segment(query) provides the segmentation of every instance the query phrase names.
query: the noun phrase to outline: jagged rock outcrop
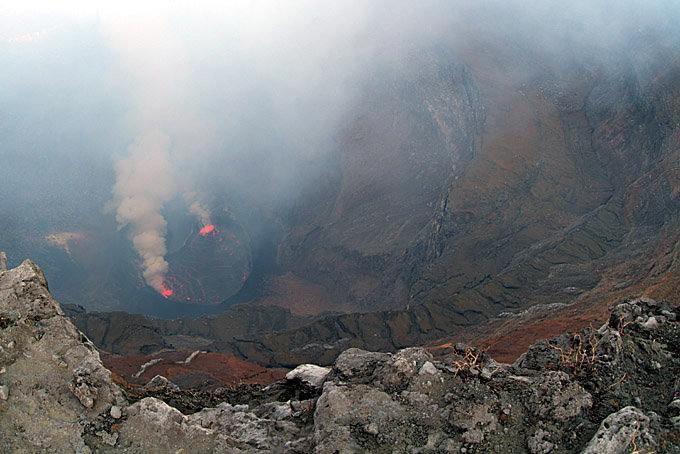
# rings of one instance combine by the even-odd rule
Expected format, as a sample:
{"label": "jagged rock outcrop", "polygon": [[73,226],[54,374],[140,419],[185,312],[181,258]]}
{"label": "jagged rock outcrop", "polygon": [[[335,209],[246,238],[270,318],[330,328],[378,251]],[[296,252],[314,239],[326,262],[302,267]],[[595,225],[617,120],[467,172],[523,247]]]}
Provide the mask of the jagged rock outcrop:
{"label": "jagged rock outcrop", "polygon": [[0,270],[0,451],[32,453],[102,452],[157,453],[176,452],[182,449],[199,453],[212,452],[238,452],[281,451],[286,443],[294,447],[300,430],[291,420],[294,413],[287,404],[279,404],[286,409],[266,407],[276,418],[255,416],[247,406],[233,407],[226,403],[188,417],[158,399],[148,397],[130,405],[120,388],[112,382],[110,372],[103,366],[96,348],[71,322],[50,294],[42,271],[28,259],[20,266],[8,271]]}
{"label": "jagged rock outcrop", "polygon": [[[499,364],[484,351],[461,344],[440,346],[450,352],[436,357],[426,349],[415,347],[392,353],[369,352],[352,347],[342,353],[329,370],[307,365],[290,374],[289,380],[270,385],[238,403],[228,400],[238,389],[205,393],[180,390],[157,378],[158,387],[141,389],[142,395],[125,394],[115,386],[92,344],[75,329],[48,292],[44,276],[36,265],[27,260],[18,268],[0,273],[0,448],[5,452],[160,453],[172,452],[391,453],[463,452],[572,453],[680,452],[680,309],[648,298],[631,299],[612,306],[608,322],[598,329],[592,328],[537,342],[513,364]],[[215,404],[192,407],[186,402],[201,397]]]}
{"label": "jagged rock outcrop", "polygon": [[350,349],[341,354],[325,384],[315,410],[315,440],[317,453],[384,452],[457,452],[584,453],[680,452],[679,428],[676,408],[680,382],[676,373],[680,364],[678,337],[678,309],[642,297],[613,306],[609,322],[597,330],[590,329],[537,343],[513,365],[495,363],[485,352],[461,344],[449,346],[451,353],[440,361],[433,360],[431,354],[420,348],[405,349],[393,355]]}
{"label": "jagged rock outcrop", "polygon": [[32,261],[26,260],[18,268],[0,272],[0,383],[5,391],[5,398],[0,401],[0,452],[72,452],[85,453],[90,451],[84,439],[84,426],[115,405],[124,405],[123,397],[118,387],[111,382],[109,371],[103,367],[95,346],[75,328],[49,293],[43,272]]}

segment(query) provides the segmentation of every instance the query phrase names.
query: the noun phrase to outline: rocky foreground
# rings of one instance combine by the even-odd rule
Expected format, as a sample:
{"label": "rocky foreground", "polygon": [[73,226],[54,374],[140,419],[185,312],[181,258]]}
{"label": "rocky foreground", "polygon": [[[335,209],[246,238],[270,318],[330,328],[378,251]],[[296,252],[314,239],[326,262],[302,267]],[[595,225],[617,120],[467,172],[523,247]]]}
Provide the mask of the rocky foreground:
{"label": "rocky foreground", "polygon": [[442,347],[451,351],[439,361],[423,348],[409,348],[393,354],[350,349],[341,354],[330,369],[305,364],[290,372],[285,380],[263,389],[254,385],[216,390],[210,393],[182,390],[160,376],[144,389],[131,390],[115,384],[92,343],[73,326],[49,293],[44,274],[29,260],[13,270],[0,270],[0,451],[25,453],[106,452],[149,453],[271,452],[330,453],[383,452],[622,453],[680,452],[680,309],[642,297],[612,306],[610,320],[601,327],[539,341],[512,365],[497,363],[483,351],[460,344]]}

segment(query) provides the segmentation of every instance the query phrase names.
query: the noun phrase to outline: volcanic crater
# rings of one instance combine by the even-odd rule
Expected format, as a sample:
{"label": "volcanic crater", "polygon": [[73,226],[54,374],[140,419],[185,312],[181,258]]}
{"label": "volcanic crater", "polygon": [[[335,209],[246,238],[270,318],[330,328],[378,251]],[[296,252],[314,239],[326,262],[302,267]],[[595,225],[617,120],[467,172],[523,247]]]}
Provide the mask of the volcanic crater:
{"label": "volcanic crater", "polygon": [[250,274],[252,267],[252,263],[248,237],[241,225],[226,213],[217,216],[209,223],[203,226],[197,222],[191,229],[182,246],[176,251],[169,254],[167,258],[169,269],[163,284],[162,296],[171,301],[189,304],[208,305],[218,305],[238,292]]}

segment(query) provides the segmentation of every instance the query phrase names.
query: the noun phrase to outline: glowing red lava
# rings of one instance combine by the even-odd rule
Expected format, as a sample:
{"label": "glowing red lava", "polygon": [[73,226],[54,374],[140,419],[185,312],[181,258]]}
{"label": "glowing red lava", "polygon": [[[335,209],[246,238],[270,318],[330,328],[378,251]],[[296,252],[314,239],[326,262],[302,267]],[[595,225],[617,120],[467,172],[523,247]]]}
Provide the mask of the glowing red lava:
{"label": "glowing red lava", "polygon": [[219,233],[219,231],[215,232],[215,225],[210,225],[204,226],[204,227],[200,229],[199,234],[203,236],[206,236],[211,233],[214,235],[218,233]]}
{"label": "glowing red lava", "polygon": [[160,294],[167,300],[184,303],[213,305],[221,303],[240,290],[250,273],[250,257],[248,249],[232,231],[216,223],[202,227],[189,238],[181,249],[168,257],[169,268],[161,287]]}
{"label": "glowing red lava", "polygon": [[167,286],[165,280],[161,285],[163,291],[161,293],[162,296],[167,299],[173,295],[173,289]]}

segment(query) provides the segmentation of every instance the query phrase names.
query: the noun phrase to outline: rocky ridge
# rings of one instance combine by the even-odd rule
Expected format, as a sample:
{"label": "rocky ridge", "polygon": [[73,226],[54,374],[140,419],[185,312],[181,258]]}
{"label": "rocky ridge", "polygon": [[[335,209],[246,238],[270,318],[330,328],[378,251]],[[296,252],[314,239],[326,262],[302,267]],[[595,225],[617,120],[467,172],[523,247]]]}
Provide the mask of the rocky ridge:
{"label": "rocky ridge", "polygon": [[0,450],[4,452],[54,452],[61,447],[67,448],[64,452],[90,452],[83,437],[84,427],[114,407],[123,408],[125,401],[119,388],[111,382],[109,371],[104,368],[94,345],[75,328],[49,293],[43,272],[33,262],[27,260],[11,271],[0,271],[0,373],[0,387],[2,391],[0,427]]}
{"label": "rocky ridge", "polygon": [[[75,328],[50,295],[42,271],[28,260],[15,269],[0,272],[0,449],[6,452],[112,452],[145,453],[191,451],[199,453],[222,452],[297,452],[302,453],[405,452],[609,453],[680,452],[680,309],[646,298],[627,300],[611,307],[608,321],[604,325],[539,341],[513,364],[498,363],[484,351],[462,344],[439,346],[438,361],[430,351],[416,347],[387,354],[352,348],[343,352],[329,369],[304,364],[288,374],[287,379],[267,387],[233,388],[204,393],[181,389],[159,376],[144,390],[133,393],[114,384],[92,343]],[[197,405],[186,405],[192,398]]]}

